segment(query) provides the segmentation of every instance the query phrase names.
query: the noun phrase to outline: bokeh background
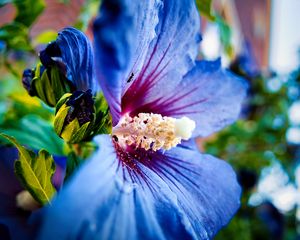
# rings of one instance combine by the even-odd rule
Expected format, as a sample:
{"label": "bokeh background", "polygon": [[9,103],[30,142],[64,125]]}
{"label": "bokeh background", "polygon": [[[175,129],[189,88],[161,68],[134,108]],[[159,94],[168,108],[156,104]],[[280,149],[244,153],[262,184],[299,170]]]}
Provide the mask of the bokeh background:
{"label": "bokeh background", "polygon": [[[222,131],[206,139],[198,139],[199,148],[229,162],[237,172],[239,181],[243,189],[242,206],[229,225],[218,234],[216,239],[245,240],[285,239],[289,240],[300,239],[300,84],[300,0],[196,0],[201,17],[201,30],[203,39],[199,51],[199,58],[213,60],[221,56],[223,66],[236,74],[246,78],[250,86],[249,95],[244,104],[240,120]],[[35,149],[46,147],[54,155],[64,155],[63,142],[56,136],[51,125],[53,112],[37,99],[29,97],[21,85],[22,69],[35,66],[38,60],[37,53],[50,41],[56,39],[57,31],[67,26],[73,26],[85,32],[92,39],[91,24],[97,12],[100,2],[95,0],[28,0],[20,1],[0,0],[0,131],[15,136],[18,141]],[[7,144],[0,139],[0,146]]]}

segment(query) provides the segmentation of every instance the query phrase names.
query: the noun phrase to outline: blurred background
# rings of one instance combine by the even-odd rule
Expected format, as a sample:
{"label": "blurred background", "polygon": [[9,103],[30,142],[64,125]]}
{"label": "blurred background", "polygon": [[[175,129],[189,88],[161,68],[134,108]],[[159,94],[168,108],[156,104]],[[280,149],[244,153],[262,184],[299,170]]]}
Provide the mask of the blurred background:
{"label": "blurred background", "polygon": [[[221,56],[223,66],[236,74],[246,78],[250,85],[249,95],[244,104],[240,121],[207,139],[198,139],[199,148],[229,162],[237,172],[239,181],[243,189],[241,208],[230,224],[217,235],[216,239],[245,240],[258,239],[300,239],[300,147],[300,33],[298,24],[300,24],[300,0],[195,0],[201,16],[201,30],[203,39],[199,51],[199,58],[212,60]],[[0,0],[0,131],[15,136],[20,143],[26,144],[35,149],[46,147],[54,155],[64,155],[63,143],[53,131],[51,124],[53,111],[35,98],[31,98],[20,85],[23,69],[35,66],[38,60],[37,53],[48,42],[55,39],[59,30],[67,26],[73,26],[84,31],[92,40],[91,24],[99,6],[99,1],[91,0],[28,0],[20,1]]]}

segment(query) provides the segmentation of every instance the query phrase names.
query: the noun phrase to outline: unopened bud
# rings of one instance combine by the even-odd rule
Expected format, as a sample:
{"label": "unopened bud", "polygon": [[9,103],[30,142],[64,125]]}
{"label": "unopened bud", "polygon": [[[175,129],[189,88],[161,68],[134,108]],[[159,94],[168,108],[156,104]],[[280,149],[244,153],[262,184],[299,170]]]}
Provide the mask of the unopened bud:
{"label": "unopened bud", "polygon": [[26,89],[30,96],[34,96],[35,95],[33,89],[31,85],[32,83],[32,81],[35,75],[34,70],[30,69],[25,69],[27,70],[24,70],[22,78],[22,83],[24,88]]}
{"label": "unopened bud", "polygon": [[38,64],[36,68],[32,70],[27,68],[23,73],[22,82],[24,87],[31,96],[37,96],[49,106],[54,107],[59,100],[64,94],[72,91],[72,83],[66,79],[64,75],[59,71],[58,67],[54,66],[49,68],[45,68],[42,64]]}
{"label": "unopened bud", "polygon": [[55,117],[54,126],[56,133],[67,142],[72,143],[78,143],[85,140],[90,137],[93,132],[96,115],[95,113],[94,100],[90,89],[85,92],[81,91],[76,91],[72,94],[65,94],[60,100],[57,104],[56,109],[56,113]]}

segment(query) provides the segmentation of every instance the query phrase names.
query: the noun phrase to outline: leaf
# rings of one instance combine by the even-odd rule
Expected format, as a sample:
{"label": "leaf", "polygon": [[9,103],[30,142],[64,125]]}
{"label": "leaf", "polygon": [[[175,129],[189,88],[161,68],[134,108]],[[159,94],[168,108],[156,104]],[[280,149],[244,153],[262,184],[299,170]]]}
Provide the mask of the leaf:
{"label": "leaf", "polygon": [[72,93],[67,93],[63,95],[57,103],[55,107],[55,115],[57,115],[59,110],[60,110],[63,105],[64,104],[65,104],[67,100],[68,100],[71,95],[72,97]]}
{"label": "leaf", "polygon": [[55,99],[56,103],[59,101],[64,94],[72,92],[71,87],[71,83],[62,73],[57,66],[52,66],[50,70],[50,72],[51,86],[54,92]]}
{"label": "leaf", "polygon": [[52,41],[54,41],[57,37],[57,32],[52,30],[47,30],[49,31],[45,31],[36,36],[33,42],[34,42],[33,45],[36,45],[34,46],[41,44],[47,44]]}
{"label": "leaf", "polygon": [[210,20],[213,21],[215,20],[215,16],[212,13],[212,0],[196,0],[196,4],[198,8],[198,9],[200,12],[200,14],[206,17]]}
{"label": "leaf", "polygon": [[111,116],[109,113],[109,108],[107,102],[102,93],[98,93],[95,100],[96,116],[96,121],[94,124],[93,131],[93,135],[102,134],[110,134],[112,130],[112,121]]}
{"label": "leaf", "polygon": [[17,9],[17,15],[15,19],[16,22],[19,22],[24,24],[25,26],[30,27],[31,25],[42,12],[43,11],[45,7],[45,3],[44,0],[25,0],[27,1],[21,0],[14,0],[13,2]]}
{"label": "leaf", "polygon": [[19,159],[15,161],[15,173],[20,181],[24,188],[29,191],[35,200],[44,205],[50,202],[51,198],[55,195],[56,191],[51,181],[53,175],[55,171],[55,163],[53,158],[47,151],[43,149],[39,151],[38,156],[32,151],[27,149],[18,143],[14,138],[9,136],[5,134],[0,133],[0,135],[8,140],[15,145],[19,152]]}
{"label": "leaf", "polygon": [[0,126],[0,131],[6,134],[14,136],[20,144],[25,144],[30,147],[34,149],[40,149],[44,148],[52,154],[57,155],[64,155],[64,150],[63,148],[64,144],[63,140],[58,137],[55,132],[51,124],[43,119],[36,115],[28,115],[17,121],[12,123],[8,126]]}
{"label": "leaf", "polygon": [[71,81],[67,80],[63,73],[62,74],[58,67],[54,66],[49,67],[42,72],[42,64],[37,64],[35,71],[35,76],[31,83],[31,87],[34,93],[34,96],[36,96],[49,106],[54,107],[63,95],[67,93],[71,92]]}
{"label": "leaf", "polygon": [[41,65],[37,65],[35,75],[36,76],[32,81],[31,86],[32,84],[34,91],[35,89],[36,96],[37,96],[48,105],[52,107],[55,106],[56,102],[55,95],[54,91],[51,85],[51,81],[49,78],[48,73],[48,69],[45,70],[41,77],[40,76],[40,71]]}
{"label": "leaf", "polygon": [[69,110],[70,107],[61,107],[57,113],[55,117],[54,124],[54,128],[57,134],[60,136],[62,132],[64,125],[65,119],[68,114]]}
{"label": "leaf", "polygon": [[[45,4],[44,0],[14,0],[11,2],[16,6],[17,14],[13,22],[8,23],[0,28],[0,40],[4,41],[7,45],[7,49],[22,50],[31,50],[33,49],[31,45],[28,33],[28,30],[31,25],[45,8]],[[8,1],[4,1],[3,5],[4,4],[10,1]]]}
{"label": "leaf", "polygon": [[69,142],[70,143],[77,143],[81,141],[85,140],[85,139],[89,132],[88,129],[90,125],[90,122],[87,122],[81,126],[78,130],[73,133]]}
{"label": "leaf", "polygon": [[216,15],[216,22],[218,26],[220,33],[220,40],[223,46],[226,53],[230,56],[232,56],[233,52],[233,48],[231,43],[231,39],[232,35],[231,29],[230,27],[220,15]]}
{"label": "leaf", "polygon": [[61,134],[61,137],[66,141],[69,143],[78,143],[84,140],[85,140],[86,135],[88,135],[87,131],[90,124],[90,122],[87,122],[80,126],[78,120],[75,118],[73,121],[66,125]]}
{"label": "leaf", "polygon": [[14,22],[12,23],[7,24],[0,28],[0,40],[4,41],[9,49],[22,50],[30,50],[32,49],[29,41],[28,35],[28,31],[27,27],[22,24],[23,23]]}

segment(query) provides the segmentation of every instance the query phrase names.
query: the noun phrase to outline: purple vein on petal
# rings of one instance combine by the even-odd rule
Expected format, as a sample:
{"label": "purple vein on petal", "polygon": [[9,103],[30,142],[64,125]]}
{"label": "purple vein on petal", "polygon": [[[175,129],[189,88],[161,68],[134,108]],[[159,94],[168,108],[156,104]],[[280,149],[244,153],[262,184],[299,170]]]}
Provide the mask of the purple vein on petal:
{"label": "purple vein on petal", "polygon": [[128,111],[128,108],[135,108],[139,107],[137,105],[133,106],[129,106],[126,104],[127,102],[131,103],[133,102],[138,103],[143,102],[142,99],[146,99],[147,94],[148,94],[150,89],[162,79],[162,77],[158,78],[159,76],[169,64],[171,61],[171,59],[167,62],[159,72],[153,77],[153,76],[156,72],[166,56],[169,50],[172,43],[171,41],[168,46],[164,52],[163,55],[155,67],[147,76],[148,77],[144,77],[147,70],[151,63],[152,59],[154,56],[157,50],[158,45],[156,43],[148,61],[137,78],[132,83],[125,93],[122,99],[122,103],[124,103],[122,108],[125,112]]}
{"label": "purple vein on petal", "polygon": [[[185,109],[189,107],[194,106],[205,102],[209,99],[207,98],[203,99],[201,99],[197,101],[189,103],[185,105],[174,108],[172,108],[168,109],[166,113],[168,113],[165,115],[175,115],[179,113],[178,111],[181,110]],[[200,109],[196,111],[192,111],[196,113],[202,112],[200,110]]]}

